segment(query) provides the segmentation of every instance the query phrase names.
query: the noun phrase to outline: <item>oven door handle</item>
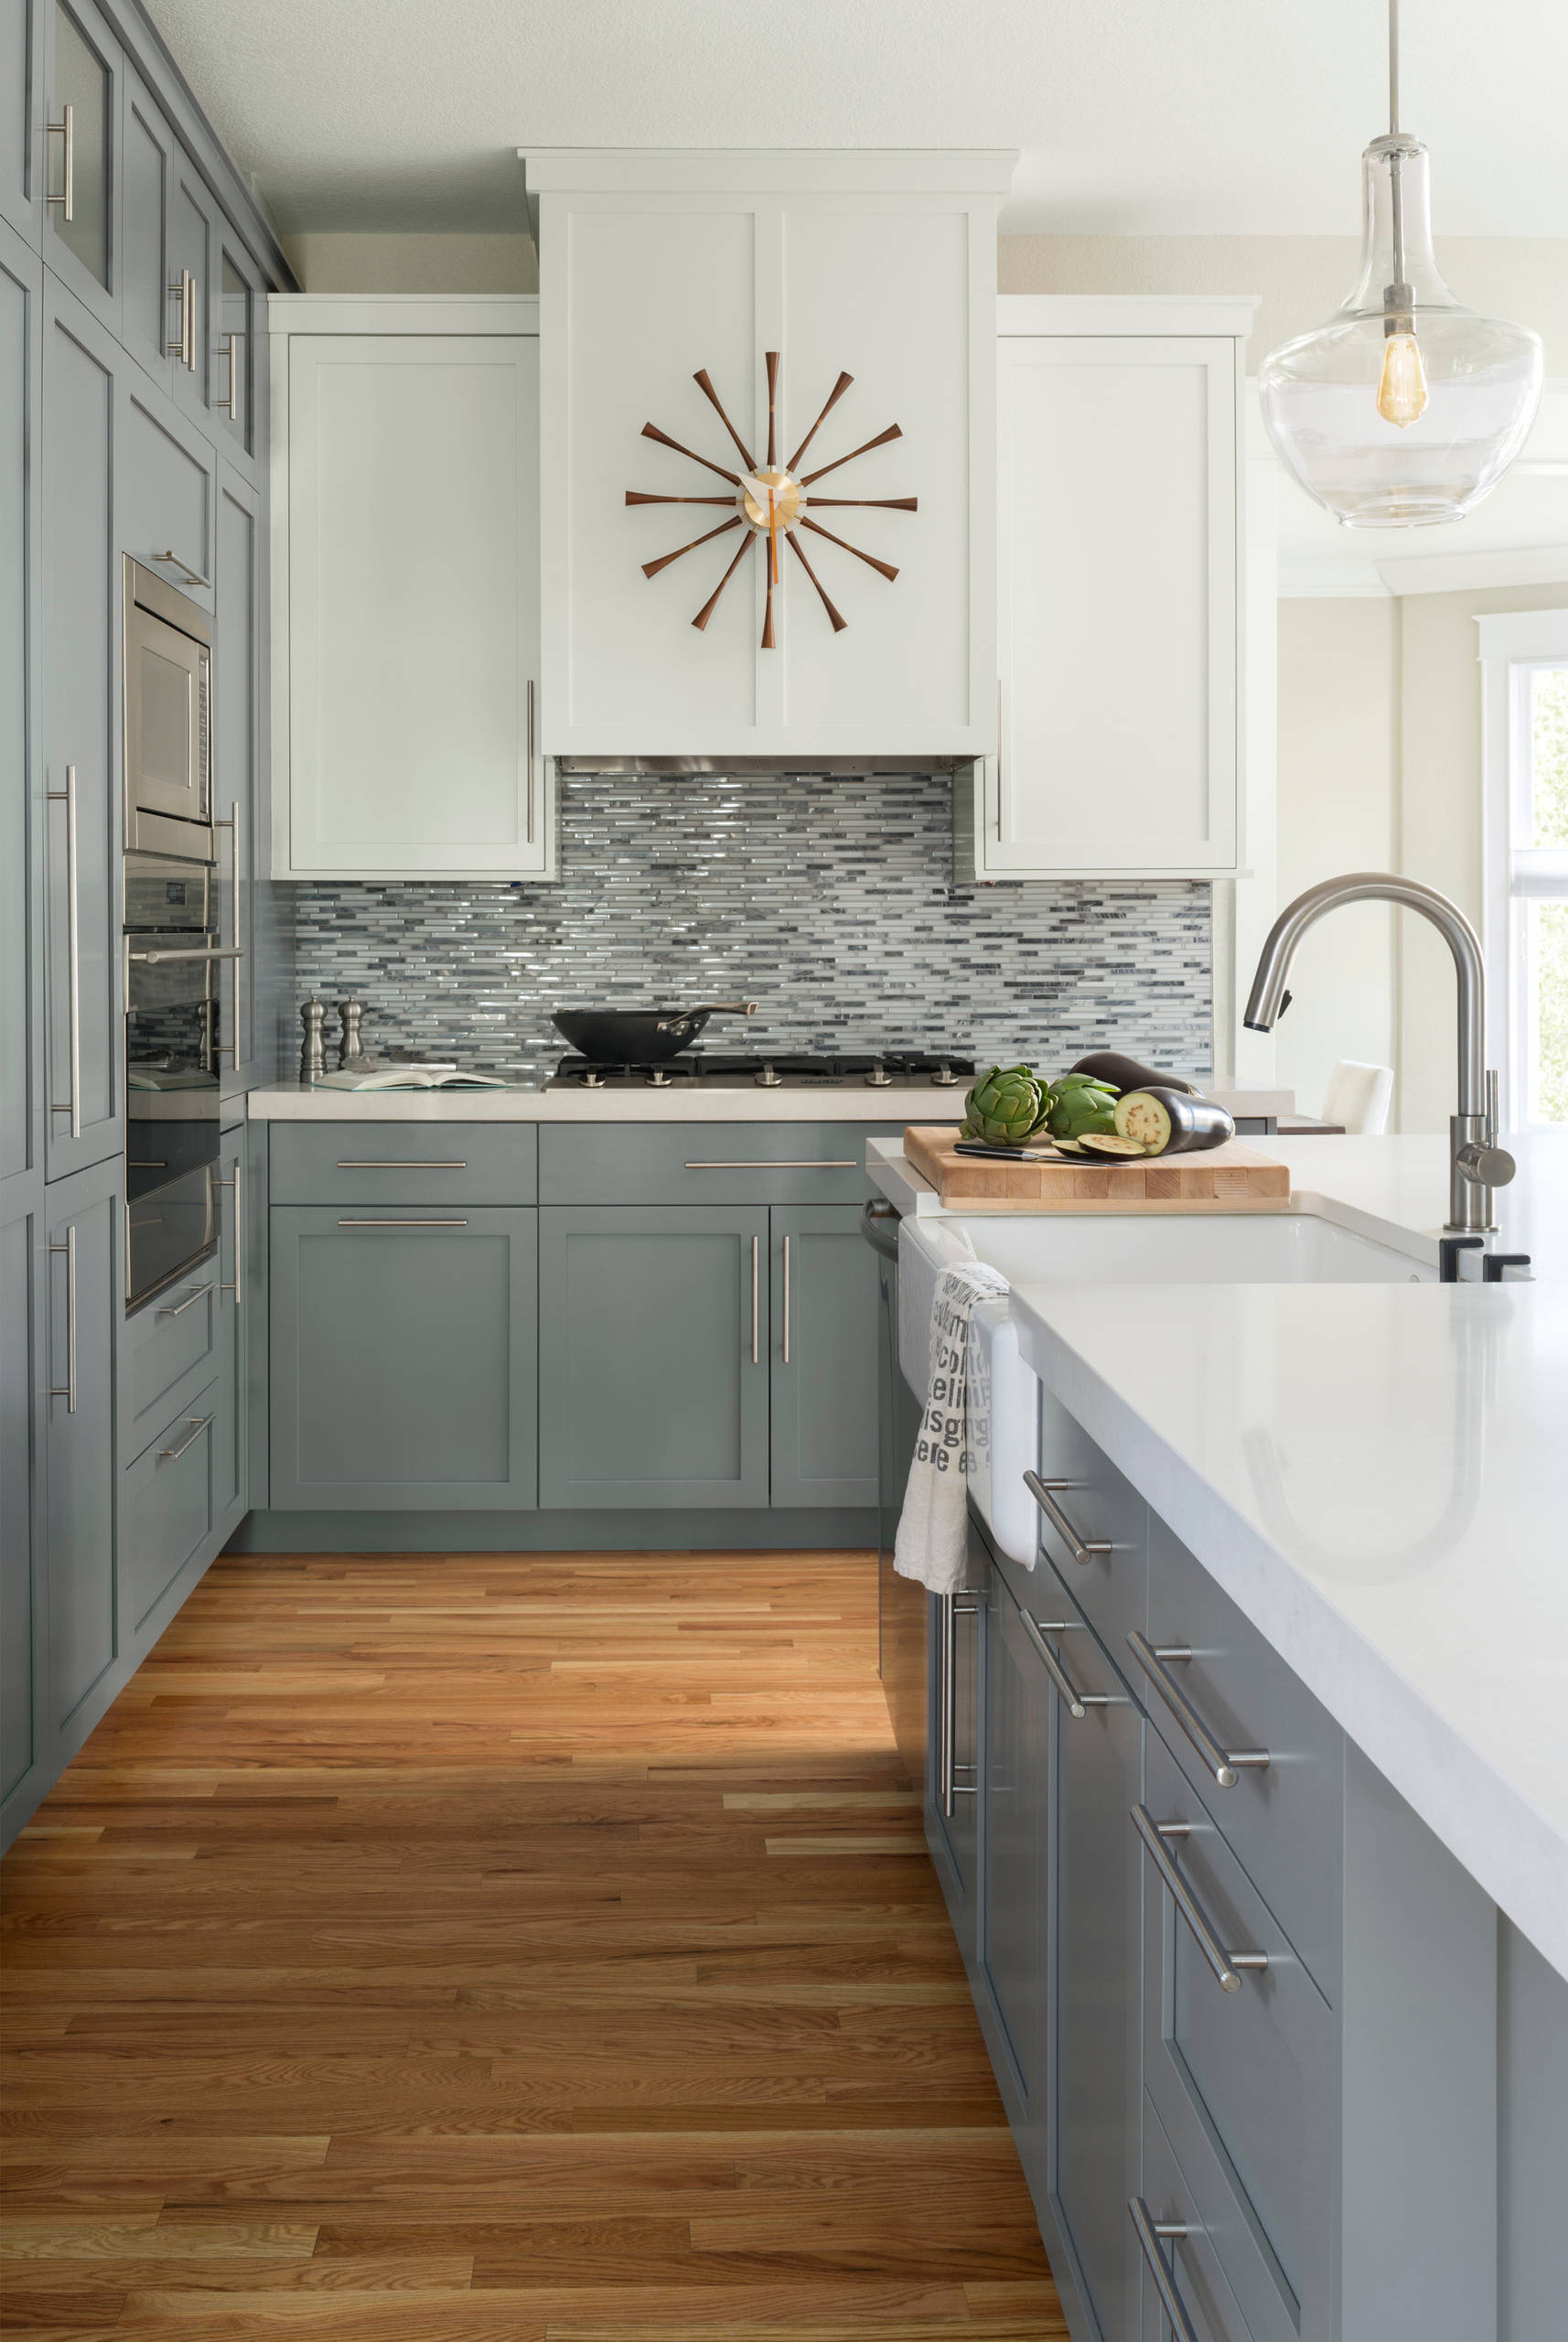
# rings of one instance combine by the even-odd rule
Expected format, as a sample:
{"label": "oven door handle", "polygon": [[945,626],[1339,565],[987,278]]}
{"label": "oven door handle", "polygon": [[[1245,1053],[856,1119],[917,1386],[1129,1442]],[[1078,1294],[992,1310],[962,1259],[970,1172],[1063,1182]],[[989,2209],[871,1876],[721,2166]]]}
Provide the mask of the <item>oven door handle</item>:
{"label": "oven door handle", "polygon": [[206,947],[134,951],[127,950],[128,962],[155,965],[165,962],[225,960],[236,960],[246,955],[242,948],[236,947]]}

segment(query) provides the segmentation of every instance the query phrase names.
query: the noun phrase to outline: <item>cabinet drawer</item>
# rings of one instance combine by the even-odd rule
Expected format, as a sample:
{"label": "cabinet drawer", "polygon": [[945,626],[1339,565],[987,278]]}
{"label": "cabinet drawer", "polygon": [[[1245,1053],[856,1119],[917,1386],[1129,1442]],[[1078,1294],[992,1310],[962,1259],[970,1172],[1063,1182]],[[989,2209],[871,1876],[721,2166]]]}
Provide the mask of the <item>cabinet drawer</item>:
{"label": "cabinet drawer", "polygon": [[125,1474],[122,1502],[121,1549],[124,1581],[133,1630],[138,1628],[208,1535],[213,1522],[213,1451],[219,1393],[215,1383],[169,1423]]}
{"label": "cabinet drawer", "polygon": [[894,1135],[892,1125],[802,1122],[786,1123],[607,1123],[588,1128],[546,1124],[540,1128],[540,1196],[542,1202],[576,1205],[622,1203],[857,1203],[871,1193],[864,1156],[868,1137]]}
{"label": "cabinet drawer", "polygon": [[537,1144],[534,1126],[449,1123],[349,1123],[273,1126],[270,1142],[270,1200],[275,1204],[345,1203],[403,1206],[469,1203],[499,1206],[532,1204],[537,1193]]}
{"label": "cabinet drawer", "polygon": [[1082,1613],[1119,1664],[1131,1664],[1124,1638],[1145,1623],[1147,1506],[1054,1394],[1042,1384],[1039,1477],[1047,1499],[1035,1499],[1040,1509],[1040,1549],[1069,1587]]}
{"label": "cabinet drawer", "polygon": [[[1189,1784],[1155,1734],[1146,1735],[1144,1819],[1156,1829],[1161,1861],[1145,1850],[1144,1963],[1145,2085],[1255,2342],[1327,2342],[1329,2320],[1337,2053],[1335,2016]],[[1233,1989],[1224,1989],[1215,1971],[1216,1961],[1231,1975]],[[1180,1910],[1165,1864],[1182,1887]]]}
{"label": "cabinet drawer", "polygon": [[1199,2342],[1252,2342],[1236,2298],[1155,2111],[1146,2097],[1144,2101],[1143,2144],[1144,2177],[1142,2206],[1152,2225],[1179,2227],[1187,2232],[1180,2237],[1140,2237],[1129,2206],[1126,2218],[1141,2263],[1141,2315],[1137,2329],[1141,2342],[1165,2342],[1172,2331],[1151,2256],[1157,2251],[1172,2289]]}
{"label": "cabinet drawer", "polygon": [[135,1456],[163,1426],[177,1386],[194,1374],[200,1389],[216,1370],[221,1270],[216,1252],[126,1322],[124,1338],[124,1403],[127,1417],[120,1442],[121,1454]]}
{"label": "cabinet drawer", "polygon": [[[1150,1717],[1328,1999],[1337,2000],[1339,1967],[1344,1735],[1336,1723],[1165,1524],[1151,1513],[1147,1633],[1139,1650],[1128,1644],[1123,1660]],[[1223,1764],[1231,1755],[1268,1756],[1267,1766]],[[1186,1649],[1191,1658],[1160,1660],[1158,1652]]]}

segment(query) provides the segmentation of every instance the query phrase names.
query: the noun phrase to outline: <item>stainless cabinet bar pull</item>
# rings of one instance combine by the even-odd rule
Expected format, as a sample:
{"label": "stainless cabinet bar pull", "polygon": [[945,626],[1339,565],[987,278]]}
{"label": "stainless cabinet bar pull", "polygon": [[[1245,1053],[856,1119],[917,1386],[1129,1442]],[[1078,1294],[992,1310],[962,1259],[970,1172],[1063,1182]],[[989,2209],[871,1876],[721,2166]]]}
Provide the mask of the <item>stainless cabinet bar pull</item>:
{"label": "stainless cabinet bar pull", "polygon": [[160,1449],[157,1460],[179,1460],[211,1424],[214,1418],[209,1414],[202,1418],[189,1418],[184,1419],[193,1426],[186,1439],[176,1447]]}
{"label": "stainless cabinet bar pull", "polygon": [[431,1170],[463,1171],[467,1167],[465,1160],[393,1159],[386,1158],[368,1159],[339,1159],[336,1167],[345,1170]]}
{"label": "stainless cabinet bar pull", "polygon": [[1240,1971],[1266,1971],[1270,1956],[1261,1951],[1229,1950],[1224,1947],[1213,1925],[1179,1871],[1165,1842],[1167,1838],[1185,1838],[1192,1825],[1184,1822],[1157,1824],[1142,1803],[1131,1808],[1131,1819],[1165,1885],[1187,1924],[1221,1989],[1231,1993],[1240,1989]]}
{"label": "stainless cabinet bar pull", "polygon": [[221,1293],[233,1293],[236,1309],[243,1306],[242,1160],[236,1156],[233,1179],[214,1179],[214,1187],[232,1188],[234,1198],[232,1230],[234,1256],[234,1277],[232,1284],[223,1282],[219,1285]]}
{"label": "stainless cabinet bar pull", "polygon": [[1177,2291],[1173,2272],[1160,2248],[1161,2240],[1177,2240],[1194,2232],[1187,2224],[1176,2222],[1155,2223],[1143,2197],[1129,2198],[1128,2210],[1146,2263],[1152,2275],[1165,2315],[1178,2342],[1198,2342],[1195,2331]]}
{"label": "stainless cabinet bar pull", "polygon": [[534,834],[535,740],[535,682],[531,677],[526,683],[525,785],[525,839],[532,845]]}
{"label": "stainless cabinet bar pull", "polygon": [[1053,1491],[1070,1488],[1079,1484],[1066,1480],[1045,1481],[1033,1472],[1026,1472],[1023,1477],[1026,1486],[1066,1544],[1075,1563],[1084,1566],[1097,1557],[1110,1554],[1114,1549],[1109,1541],[1086,1541],[1079,1537],[1057,1499]]}
{"label": "stainless cabinet bar pull", "polygon": [[338,1225],[341,1228],[365,1228],[384,1229],[405,1228],[466,1228],[468,1224],[466,1218],[413,1218],[400,1219],[356,1218],[339,1219]]}
{"label": "stainless cabinet bar pull", "polygon": [[168,345],[167,354],[176,354],[188,371],[196,372],[195,328],[196,279],[189,270],[182,268],[177,277],[171,279],[168,287],[168,299],[179,305],[179,332],[177,343]]}
{"label": "stainless cabinet bar pull", "polygon": [[859,1167],[854,1159],[753,1159],[746,1160],[708,1160],[688,1161],[684,1166],[688,1171],[711,1170],[739,1170],[768,1171],[782,1169],[854,1169]]}
{"label": "stainless cabinet bar pull", "polygon": [[45,193],[46,205],[60,204],[65,223],[72,223],[74,215],[74,106],[69,100],[62,104],[62,119],[58,123],[46,123],[46,135],[62,135],[62,191],[57,194]]}
{"label": "stainless cabinet bar pull", "polygon": [[229,384],[226,397],[216,403],[220,411],[225,412],[231,421],[239,421],[238,391],[238,359],[236,344],[244,338],[242,330],[225,332],[220,354],[227,359],[229,369]]}
{"label": "stainless cabinet bar pull", "polygon": [[996,832],[998,843],[1002,842],[1004,818],[1003,802],[1004,750],[1003,746],[1004,716],[1004,684],[999,678],[997,687],[997,741],[995,765],[997,800],[996,816]]}
{"label": "stainless cabinet bar pull", "polygon": [[77,767],[69,763],[65,768],[66,789],[48,791],[49,802],[63,802],[66,809],[67,919],[67,984],[70,1103],[51,1105],[52,1113],[69,1113],[70,1135],[74,1140],[81,1136],[81,998]]}
{"label": "stainless cabinet bar pull", "polygon": [[177,1305],[166,1305],[159,1307],[155,1313],[156,1316],[177,1318],[199,1300],[214,1291],[214,1284],[210,1281],[193,1289],[187,1298]]}
{"label": "stainless cabinet bar pull", "polygon": [[229,960],[237,960],[246,955],[240,947],[201,947],[191,948],[127,951],[127,960],[132,962],[156,965],[166,962]]}
{"label": "stainless cabinet bar pull", "polygon": [[977,1603],[960,1595],[939,1596],[939,1794],[943,1817],[952,1819],[958,1797],[977,1795],[976,1784],[960,1782],[957,1778],[960,1768],[956,1755],[957,1705],[956,1624],[958,1617],[977,1616]]}
{"label": "stainless cabinet bar pull", "polygon": [[751,1362],[755,1365],[759,1362],[759,1239],[755,1234],[750,1241],[751,1266],[751,1329],[750,1350]]}
{"label": "stainless cabinet bar pull", "polygon": [[[1080,1693],[1072,1683],[1060,1661],[1047,1641],[1043,1628],[1026,1609],[1019,1612],[1026,1633],[1071,1717],[1081,1721],[1090,1706],[1110,1705],[1112,1702],[1108,1695],[1089,1695]],[[1056,1632],[1067,1631],[1066,1622],[1045,1622]]]}
{"label": "stainless cabinet bar pull", "polygon": [[1170,1663],[1189,1660],[1193,1654],[1188,1645],[1154,1647],[1141,1631],[1134,1630],[1126,1638],[1135,1658],[1219,1786],[1235,1786],[1240,1769],[1267,1769],[1271,1759],[1267,1749],[1228,1751],[1222,1746],[1169,1671]]}
{"label": "stainless cabinet bar pull", "polygon": [[77,1370],[77,1321],[76,1225],[68,1225],[64,1244],[50,1242],[48,1249],[50,1255],[64,1254],[67,1266],[67,1361],[65,1384],[50,1388],[49,1398],[65,1397],[69,1414],[77,1412],[78,1397]]}
{"label": "stainless cabinet bar pull", "polygon": [[788,1365],[790,1361],[789,1336],[790,1299],[790,1239],[786,1235],[782,1241],[782,1309],[783,1320],[782,1341],[782,1363]]}
{"label": "stainless cabinet bar pull", "polygon": [[163,564],[174,566],[180,570],[188,583],[200,588],[210,588],[212,580],[193,568],[171,549],[166,549],[163,553],[155,553],[152,558]]}

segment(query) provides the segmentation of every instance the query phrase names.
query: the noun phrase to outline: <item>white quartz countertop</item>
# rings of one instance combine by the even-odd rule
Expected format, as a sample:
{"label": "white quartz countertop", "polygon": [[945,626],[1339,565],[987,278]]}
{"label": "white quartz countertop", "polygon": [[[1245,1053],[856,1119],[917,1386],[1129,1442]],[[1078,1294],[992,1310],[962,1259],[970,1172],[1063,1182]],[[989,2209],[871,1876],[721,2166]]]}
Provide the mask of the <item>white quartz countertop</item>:
{"label": "white quartz countertop", "polygon": [[843,1123],[903,1126],[958,1120],[965,1087],[778,1087],[685,1083],[660,1089],[628,1084],[589,1090],[570,1087],[353,1091],[295,1082],[262,1087],[248,1093],[247,1110],[250,1120],[323,1123],[368,1122],[413,1123]]}
{"label": "white quartz countertop", "polygon": [[[1498,1198],[1499,1248],[1530,1252],[1539,1283],[1015,1286],[1013,1305],[1022,1354],[1433,1830],[1560,1972],[1568,1977],[1568,1132],[1519,1142],[1520,1181]],[[1311,1138],[1266,1144],[1291,1163],[1304,1204],[1387,1241],[1395,1230],[1434,1238],[1445,1209],[1446,1142],[1434,1138]]]}

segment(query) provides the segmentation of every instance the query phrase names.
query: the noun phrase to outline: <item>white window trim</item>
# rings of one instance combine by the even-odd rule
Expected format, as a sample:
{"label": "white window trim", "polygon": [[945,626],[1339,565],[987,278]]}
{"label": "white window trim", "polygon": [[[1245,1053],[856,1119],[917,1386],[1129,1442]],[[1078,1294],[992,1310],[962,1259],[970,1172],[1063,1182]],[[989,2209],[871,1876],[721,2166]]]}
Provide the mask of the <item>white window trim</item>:
{"label": "white window trim", "polygon": [[1523,994],[1519,929],[1522,907],[1531,898],[1553,897],[1568,892],[1568,854],[1519,850],[1514,843],[1528,809],[1528,693],[1530,670],[1542,663],[1568,661],[1568,608],[1483,616],[1477,618],[1482,671],[1483,831],[1483,944],[1487,975],[1487,1060],[1501,1069],[1502,1123],[1510,1132],[1529,1128],[1524,1113],[1528,1004]]}

